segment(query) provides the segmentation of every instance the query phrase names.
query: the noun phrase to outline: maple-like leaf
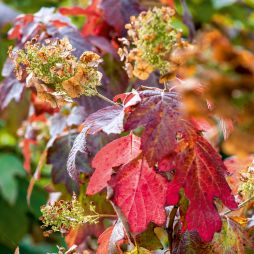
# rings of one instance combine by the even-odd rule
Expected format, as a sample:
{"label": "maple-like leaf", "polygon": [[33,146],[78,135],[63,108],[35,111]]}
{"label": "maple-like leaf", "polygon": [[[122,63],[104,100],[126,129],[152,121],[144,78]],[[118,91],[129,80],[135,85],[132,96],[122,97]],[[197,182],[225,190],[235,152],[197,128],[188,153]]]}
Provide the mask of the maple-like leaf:
{"label": "maple-like leaf", "polygon": [[[52,164],[52,179],[55,184],[63,183],[66,187],[71,194],[73,191],[78,192],[79,186],[70,177],[67,170],[66,166],[68,155],[70,151],[76,136],[75,134],[70,134],[59,138],[55,140],[55,141],[48,151],[47,163]],[[84,172],[89,175],[92,171],[89,163],[91,159],[92,152],[91,155],[85,154],[78,154],[76,160],[76,165],[78,172]]]}
{"label": "maple-like leaf", "polygon": [[250,236],[240,225],[229,218],[224,218],[223,220],[223,224],[222,229],[220,233],[216,233],[214,238],[212,242],[211,243],[212,247],[211,249],[211,253],[230,254],[238,253],[237,254],[253,253],[248,251],[254,251],[254,243]]}
{"label": "maple-like leaf", "polygon": [[[95,172],[90,180],[87,191],[89,195],[97,193],[107,186],[111,186],[114,192],[113,201],[121,210],[128,221],[131,231],[136,232],[143,232],[151,221],[160,225],[165,222],[165,212],[164,207],[166,196],[166,190],[167,180],[163,177],[155,172],[154,168],[149,166],[145,158],[140,157],[140,139],[132,134],[128,136],[120,138],[110,143],[100,150],[93,160],[92,165],[95,169]],[[111,176],[113,173],[113,169],[118,167],[121,166],[117,171],[115,176]]]}
{"label": "maple-like leaf", "polygon": [[78,172],[76,168],[76,156],[78,152],[84,153],[86,150],[86,137],[89,133],[93,135],[101,131],[105,132],[107,134],[117,134],[121,133],[123,129],[123,125],[124,111],[121,106],[110,106],[97,111],[93,114],[89,115],[83,124],[84,126],[83,130],[80,133],[75,140],[72,148],[69,155],[67,163],[67,169],[71,177],[76,180],[78,179]]}
{"label": "maple-like leaf", "polygon": [[103,147],[96,155],[92,162],[92,166],[95,170],[95,171],[90,180],[87,190],[87,195],[92,195],[100,191],[107,186],[113,172],[113,168],[118,167],[122,165],[127,163],[135,158],[141,153],[140,148],[140,139],[136,136],[131,134],[127,136],[117,139]]}
{"label": "maple-like leaf", "polygon": [[64,7],[60,8],[60,12],[64,15],[86,15],[86,22],[82,29],[82,34],[85,36],[102,36],[106,38],[109,37],[123,36],[126,34],[125,25],[129,20],[131,16],[138,15],[141,11],[141,9],[138,0],[94,0],[87,8],[73,7]]}
{"label": "maple-like leaf", "polygon": [[125,235],[122,223],[120,221],[116,221],[118,222],[113,226],[110,227],[99,236],[98,242],[99,246],[96,252],[96,254],[116,254],[123,253],[120,248],[120,244],[126,242]]}
{"label": "maple-like leaf", "polygon": [[125,130],[132,130],[138,127],[144,127],[145,129],[141,138],[141,148],[146,158],[150,165],[153,165],[167,155],[174,151],[177,145],[177,134],[182,132],[182,126],[181,115],[179,111],[179,102],[178,95],[174,92],[166,92],[159,90],[147,90],[139,93],[141,101],[128,116],[125,125]]}
{"label": "maple-like leaf", "polygon": [[238,254],[253,253],[251,252],[247,252],[253,250],[254,246],[253,242],[248,234],[239,224],[228,218],[224,218],[221,232],[215,234],[215,235],[211,243],[204,243],[198,234],[194,231],[188,231],[181,233],[179,228],[176,228],[174,241],[173,242],[173,253],[178,254],[194,254],[216,254]]}
{"label": "maple-like leaf", "polygon": [[134,232],[139,233],[145,230],[150,222],[153,222],[158,225],[162,225],[166,219],[166,215],[164,207],[165,203],[167,179],[163,177],[155,172],[154,168],[149,166],[145,158],[141,157],[142,158],[137,158],[122,166],[118,171],[115,177],[110,181],[110,185],[113,189],[114,192],[113,201],[121,210],[128,221],[131,231]]}
{"label": "maple-like leaf", "polygon": [[93,0],[90,5],[86,8],[74,7],[61,7],[59,10],[61,14],[66,15],[85,15],[86,17],[86,21],[82,29],[82,35],[85,36],[95,36],[93,35],[103,36],[107,37],[109,33],[112,29],[107,23],[104,19],[101,11],[99,8],[99,6],[101,2],[101,0]]}
{"label": "maple-like leaf", "polygon": [[168,184],[167,205],[174,205],[178,203],[179,199],[179,190],[183,188],[186,196],[190,202],[186,215],[186,229],[191,230],[196,230],[204,241],[211,241],[215,232],[220,231],[222,225],[220,217],[214,203],[214,198],[219,198],[228,208],[233,209],[237,208],[237,205],[231,193],[231,191],[225,179],[225,175],[227,170],[223,162],[218,154],[206,140],[201,135],[196,135],[193,141],[192,147],[188,147],[182,152],[177,155],[175,159],[175,167],[176,171],[173,180]]}

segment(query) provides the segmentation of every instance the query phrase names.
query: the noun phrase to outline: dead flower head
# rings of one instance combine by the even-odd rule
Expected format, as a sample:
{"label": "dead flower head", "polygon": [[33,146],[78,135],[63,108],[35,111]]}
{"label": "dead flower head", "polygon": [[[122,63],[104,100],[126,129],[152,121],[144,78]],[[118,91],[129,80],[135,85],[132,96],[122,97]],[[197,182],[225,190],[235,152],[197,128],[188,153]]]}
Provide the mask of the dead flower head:
{"label": "dead flower head", "polygon": [[[118,50],[122,60],[125,60],[126,68],[130,76],[135,76],[140,79],[144,80],[148,78],[150,74],[153,70],[159,70],[162,75],[175,70],[175,63],[171,61],[170,56],[175,49],[185,47],[186,43],[181,39],[181,32],[174,27],[173,22],[175,11],[169,7],[155,8],[142,13],[137,17],[132,16],[130,19],[130,23],[125,26],[128,31],[129,41],[128,43],[122,40],[124,47]],[[130,67],[131,64],[132,70]]]}
{"label": "dead flower head", "polygon": [[25,44],[24,49],[18,50],[17,51],[11,50],[10,55],[14,62],[15,63],[16,75],[19,80],[25,72],[26,77],[26,84],[28,87],[32,86],[36,88],[37,94],[40,99],[51,104],[54,107],[60,106],[65,103],[70,101],[74,98],[78,97],[82,95],[91,96],[97,94],[96,87],[100,85],[102,75],[98,70],[98,64],[102,61],[99,55],[93,52],[87,51],[82,54],[79,59],[75,57],[73,53],[74,49],[67,38],[50,40],[48,38],[44,43],[40,43],[35,40],[30,41]]}

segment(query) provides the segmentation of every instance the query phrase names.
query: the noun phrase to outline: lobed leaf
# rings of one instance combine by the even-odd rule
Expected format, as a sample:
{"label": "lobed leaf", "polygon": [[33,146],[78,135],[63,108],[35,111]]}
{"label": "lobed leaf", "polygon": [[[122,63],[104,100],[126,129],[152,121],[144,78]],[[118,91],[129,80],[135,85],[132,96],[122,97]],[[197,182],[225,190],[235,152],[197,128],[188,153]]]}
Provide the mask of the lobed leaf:
{"label": "lobed leaf", "polygon": [[119,106],[110,106],[97,111],[93,114],[89,115],[83,124],[84,128],[76,138],[74,142],[68,158],[67,165],[67,169],[69,174],[73,179],[77,180],[79,174],[76,167],[76,156],[78,152],[84,153],[86,150],[86,137],[88,133],[93,135],[101,131],[102,131],[108,134],[112,133],[113,134],[117,134],[121,133],[122,129],[124,114],[123,108]]}
{"label": "lobed leaf", "polygon": [[159,90],[147,90],[139,93],[141,101],[128,116],[125,125],[125,130],[132,130],[138,127],[146,127],[141,138],[141,148],[150,166],[153,165],[167,155],[175,150],[177,143],[176,137],[178,132],[181,132],[182,128],[182,122],[181,115],[179,111],[179,100],[178,95],[174,92],[166,92]]}
{"label": "lobed leaf", "polygon": [[222,225],[220,216],[214,204],[214,199],[219,198],[228,208],[233,209],[238,208],[225,177],[227,170],[220,157],[207,141],[201,136],[197,135],[193,141],[193,146],[186,149],[181,153],[178,154],[175,159],[175,167],[176,171],[173,180],[168,184],[167,205],[174,205],[178,203],[179,199],[179,192],[181,188],[183,188],[186,196],[190,202],[186,215],[186,229],[191,231],[196,230],[204,241],[208,242],[212,240],[214,233],[220,231]]}
{"label": "lobed leaf", "polygon": [[120,248],[120,244],[124,242],[126,242],[125,237],[124,229],[122,223],[119,221],[117,221],[115,225],[110,227],[105,231],[101,234],[98,240],[99,246],[96,252],[96,254],[116,254],[123,253]]}
{"label": "lobed leaf", "polygon": [[92,195],[100,191],[108,185],[108,181],[110,180],[112,175],[114,171],[113,168],[118,167],[122,165],[127,163],[135,158],[141,153],[140,148],[140,140],[137,136],[130,134],[130,135],[115,140],[104,147],[97,153],[92,162],[92,166],[95,170],[95,171],[90,179],[86,193],[89,195]]}
{"label": "lobed leaf", "polygon": [[162,225],[166,219],[166,215],[164,207],[166,196],[166,188],[167,180],[163,177],[155,172],[153,167],[150,167],[144,157],[140,157],[133,160],[120,168],[115,177],[113,177],[109,184],[114,190],[113,202],[119,207],[128,221],[131,232],[139,233],[145,230],[150,222],[153,222],[158,225]]}

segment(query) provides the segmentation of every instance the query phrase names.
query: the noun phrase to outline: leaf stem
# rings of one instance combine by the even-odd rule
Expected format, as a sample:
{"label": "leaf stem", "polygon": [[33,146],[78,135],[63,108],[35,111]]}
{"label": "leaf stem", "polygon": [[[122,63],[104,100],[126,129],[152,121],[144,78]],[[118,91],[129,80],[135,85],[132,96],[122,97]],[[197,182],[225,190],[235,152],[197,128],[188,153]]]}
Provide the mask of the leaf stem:
{"label": "leaf stem", "polygon": [[118,105],[118,104],[111,100],[99,93],[97,93],[96,96],[109,103],[114,105]]}
{"label": "leaf stem", "polygon": [[102,218],[115,218],[116,220],[117,216],[118,215],[106,214],[99,214],[99,217]]}
{"label": "leaf stem", "polygon": [[172,246],[173,240],[173,227],[174,221],[178,208],[178,206],[174,206],[169,215],[169,222],[167,228],[168,238],[169,246],[169,250],[171,254],[172,252],[173,244]]}
{"label": "leaf stem", "polygon": [[[254,200],[254,195],[252,196],[240,204],[237,209],[235,209],[237,210],[241,208],[247,204],[249,202],[253,200]],[[236,211],[234,210],[228,210],[224,213],[222,214],[225,215],[226,215],[234,211]]]}

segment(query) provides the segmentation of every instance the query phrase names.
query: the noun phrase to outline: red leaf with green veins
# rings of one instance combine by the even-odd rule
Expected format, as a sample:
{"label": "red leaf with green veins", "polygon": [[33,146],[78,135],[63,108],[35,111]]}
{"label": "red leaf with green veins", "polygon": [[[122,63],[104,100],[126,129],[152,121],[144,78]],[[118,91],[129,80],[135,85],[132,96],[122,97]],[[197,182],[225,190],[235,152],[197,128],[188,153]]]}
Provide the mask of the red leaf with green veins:
{"label": "red leaf with green veins", "polygon": [[122,165],[127,163],[135,158],[141,153],[140,148],[140,139],[136,136],[131,134],[127,136],[117,139],[103,147],[96,155],[92,162],[92,166],[96,170],[92,176],[88,185],[87,192],[88,195],[92,195],[100,191],[107,186],[113,172],[113,167],[118,167]]}
{"label": "red leaf with green veins", "polygon": [[228,184],[225,179],[225,175],[227,170],[220,157],[208,142],[201,136],[197,135],[195,139],[193,136],[193,144],[177,155],[176,160],[176,172],[173,181],[169,183],[168,187],[167,202],[168,205],[174,205],[178,203],[179,199],[179,190],[183,188],[186,196],[190,202],[186,215],[186,229],[191,230],[196,230],[204,241],[211,241],[215,232],[221,231],[222,221],[213,201],[215,197],[219,198],[228,208],[233,209],[237,208],[237,206]]}
{"label": "red leaf with green veins", "polygon": [[149,166],[145,158],[138,158],[122,166],[115,177],[110,181],[110,185],[113,187],[114,193],[113,201],[121,210],[127,219],[130,226],[130,231],[138,233],[144,231],[150,222],[154,222],[156,224],[161,225],[165,223],[166,217],[165,209],[164,208],[166,196],[166,190],[167,180],[163,177],[155,172],[153,167]]}
{"label": "red leaf with green veins", "polygon": [[141,98],[141,102],[135,107],[133,112],[129,114],[129,115],[125,124],[125,130],[131,130],[143,126],[145,129],[142,136],[141,141],[141,147],[148,161],[149,165],[153,165],[169,154],[174,151],[177,145],[177,133],[181,132],[182,126],[182,120],[180,117],[178,95],[174,92],[164,92],[160,90],[154,90],[152,91],[148,90],[139,93]]}

